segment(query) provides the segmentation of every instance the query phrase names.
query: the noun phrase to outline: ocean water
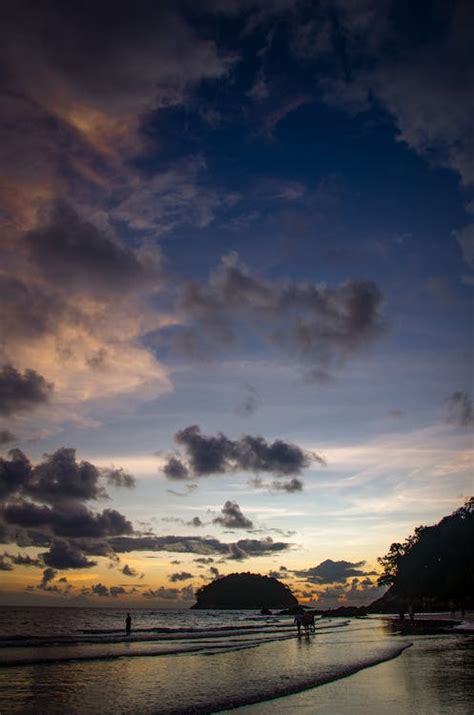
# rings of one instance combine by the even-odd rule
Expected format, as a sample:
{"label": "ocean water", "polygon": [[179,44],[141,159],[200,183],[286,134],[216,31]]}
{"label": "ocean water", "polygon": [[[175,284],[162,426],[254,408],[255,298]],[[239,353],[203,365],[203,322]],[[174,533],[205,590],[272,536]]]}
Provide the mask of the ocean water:
{"label": "ocean water", "polygon": [[179,611],[143,609],[132,611],[132,634],[127,637],[124,629],[126,610],[107,608],[39,608],[9,607],[0,612],[0,713],[126,713],[143,714],[212,713],[297,692],[345,677],[360,670],[396,657],[411,645],[409,640],[391,636],[379,619],[323,619],[316,622],[316,633],[298,638],[291,616],[265,616],[249,611]]}

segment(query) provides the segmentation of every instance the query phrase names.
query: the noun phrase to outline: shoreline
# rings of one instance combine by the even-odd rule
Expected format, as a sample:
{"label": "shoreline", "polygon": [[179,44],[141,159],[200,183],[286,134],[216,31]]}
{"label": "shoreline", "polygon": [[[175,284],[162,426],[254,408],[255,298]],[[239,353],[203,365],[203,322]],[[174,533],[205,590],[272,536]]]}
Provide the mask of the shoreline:
{"label": "shoreline", "polygon": [[[398,632],[398,624],[393,619],[377,617],[343,622],[336,617],[314,634],[298,637],[295,632],[282,640],[256,641],[213,639],[210,631],[203,636],[201,653],[177,653],[155,657],[147,655],[128,657],[134,649],[132,642],[124,648],[123,657],[76,660],[79,650],[75,647],[65,647],[63,660],[54,664],[40,663],[0,669],[0,688],[4,694],[2,712],[23,714],[45,712],[53,714],[94,715],[105,712],[132,713],[136,715],[200,715],[238,710],[259,715],[300,712],[305,715],[317,712],[329,715],[379,715],[401,715],[400,702],[408,707],[423,700],[416,688],[433,692],[433,662],[446,680],[441,692],[449,695],[456,683],[462,683],[462,674],[474,667],[474,634],[458,632],[444,618],[437,621],[435,630],[406,636]],[[440,696],[444,709],[434,707],[405,711],[414,715],[453,712],[464,715],[471,712],[465,707],[452,711],[444,707],[447,699]],[[456,697],[458,702],[466,704],[468,690],[465,682]],[[393,706],[386,708],[383,703],[388,693],[392,695]],[[51,652],[52,644],[38,650]],[[415,678],[413,683],[406,684],[407,677]],[[431,628],[432,622],[425,619],[423,623]],[[474,695],[472,689],[469,693],[469,703]],[[362,707],[354,710],[354,703]]]}
{"label": "shoreline", "polygon": [[471,675],[474,670],[474,634],[470,627],[463,631],[452,630],[442,633],[418,635],[409,646],[393,657],[359,670],[355,673],[301,692],[255,704],[214,712],[222,714],[234,712],[244,715],[294,715],[312,715],[317,712],[326,715],[401,715],[443,715],[472,715],[474,698],[474,680]]}

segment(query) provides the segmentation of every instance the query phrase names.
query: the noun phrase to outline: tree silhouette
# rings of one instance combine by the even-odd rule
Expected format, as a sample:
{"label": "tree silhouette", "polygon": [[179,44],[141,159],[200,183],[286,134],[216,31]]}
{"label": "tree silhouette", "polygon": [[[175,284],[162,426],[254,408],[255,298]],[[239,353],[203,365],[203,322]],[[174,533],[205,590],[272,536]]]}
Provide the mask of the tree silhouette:
{"label": "tree silhouette", "polygon": [[433,526],[420,526],[402,543],[393,543],[386,555],[377,560],[384,570],[378,580],[379,585],[390,585],[387,601],[397,599],[401,608],[405,604],[418,607],[445,606],[450,603],[458,604],[463,611],[466,603],[474,595],[474,497],[471,497],[462,507]]}

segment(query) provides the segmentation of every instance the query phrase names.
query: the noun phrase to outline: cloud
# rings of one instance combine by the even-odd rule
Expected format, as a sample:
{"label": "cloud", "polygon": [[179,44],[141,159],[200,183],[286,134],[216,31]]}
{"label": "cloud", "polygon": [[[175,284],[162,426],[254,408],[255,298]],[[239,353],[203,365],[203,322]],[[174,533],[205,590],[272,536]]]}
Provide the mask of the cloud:
{"label": "cloud", "polygon": [[14,449],[9,452],[10,459],[7,460],[0,457],[0,499],[3,499],[11,494],[21,491],[30,478],[31,472],[31,464],[24,454],[18,449]]}
{"label": "cloud", "polygon": [[251,520],[244,516],[239,506],[236,502],[226,501],[221,511],[222,515],[213,519],[213,523],[218,524],[226,528],[251,529],[253,528],[253,523]]}
{"label": "cloud", "polygon": [[[469,118],[474,108],[472,94],[469,90],[474,72],[470,43],[471,11],[469,0],[457,0],[440,10],[427,9],[427,30],[423,35],[411,33],[414,17],[411,6],[395,13],[393,0],[357,3],[339,2],[333,7],[322,8],[317,19],[302,15],[293,25],[292,49],[297,56],[308,62],[324,63],[324,72],[317,73],[320,95],[328,104],[335,104],[353,113],[367,110],[374,99],[380,102],[391,115],[398,129],[398,138],[428,160],[448,167],[459,173],[466,185],[474,181],[472,136]],[[403,42],[393,42],[394,35],[403,38]]]}
{"label": "cloud", "polygon": [[138,576],[138,572],[127,564],[125,564],[121,571],[124,575],[131,577],[135,577]]}
{"label": "cloud", "polygon": [[246,435],[239,440],[231,440],[221,433],[216,436],[202,436],[198,425],[192,425],[176,433],[175,441],[186,450],[188,465],[176,457],[170,457],[163,471],[168,476],[170,461],[172,473],[176,471],[175,461],[179,463],[193,478],[241,470],[255,473],[268,472],[280,477],[300,473],[314,461],[323,462],[322,458],[313,453],[306,452],[294,444],[279,439],[269,444],[263,437]]}
{"label": "cloud", "polygon": [[50,507],[45,505],[41,506],[28,501],[19,501],[8,504],[4,507],[4,518],[7,523],[14,524],[26,528],[33,528],[37,527],[46,529],[52,534],[57,536],[74,538],[81,537],[97,538],[132,533],[133,529],[131,523],[121,514],[117,511],[112,509],[106,509],[99,513],[94,513],[81,504],[66,504]]}
{"label": "cloud", "polygon": [[96,565],[97,562],[89,560],[80,549],[74,544],[68,541],[62,540],[55,540],[48,552],[42,553],[41,557],[47,565],[58,570],[69,569],[77,569],[90,568]]}
{"label": "cloud", "polygon": [[362,351],[382,334],[384,325],[381,315],[382,295],[376,284],[370,281],[349,281],[337,287],[330,287],[324,284],[268,281],[253,274],[240,260],[237,254],[233,253],[223,258],[216,272],[212,274],[207,286],[189,282],[182,290],[179,302],[184,326],[173,338],[191,355],[233,346],[238,340],[238,324],[244,324],[271,345],[297,359],[303,366],[308,380],[326,379],[335,370],[340,369],[349,357]]}
{"label": "cloud", "polygon": [[51,504],[60,504],[68,501],[70,507],[72,502],[82,502],[104,498],[107,494],[101,480],[120,486],[130,487],[134,482],[134,478],[119,469],[99,468],[89,462],[76,460],[76,450],[69,448],[61,448],[52,454],[45,455],[43,461],[33,466],[19,448],[9,451],[10,460],[0,459],[0,498],[15,491],[19,495],[31,497],[38,501],[45,501]]}
{"label": "cloud", "polygon": [[63,202],[53,206],[46,216],[43,223],[25,234],[24,241],[29,252],[30,259],[39,270],[48,283],[56,287],[60,286],[76,293],[84,293],[101,298],[116,292],[132,289],[147,278],[147,273],[134,252],[115,240],[89,221],[82,219],[71,206]]}
{"label": "cloud", "polygon": [[105,477],[107,483],[116,487],[134,488],[136,486],[136,482],[135,477],[127,473],[121,468],[102,468],[100,471],[102,477]]}
{"label": "cloud", "polygon": [[303,490],[303,482],[297,478],[293,478],[287,481],[279,482],[275,480],[271,483],[271,489],[279,491],[284,491],[288,493],[293,493],[298,492]]}
{"label": "cloud", "polygon": [[467,392],[459,391],[454,391],[447,401],[447,406],[448,412],[447,417],[447,421],[459,427],[465,427],[474,423],[474,412],[472,400],[470,396]]}
{"label": "cloud", "polygon": [[188,586],[181,589],[175,588],[167,588],[162,586],[157,589],[150,589],[142,593],[142,597],[149,599],[162,599],[166,601],[173,600],[188,600],[193,597],[193,592],[192,587]]}
{"label": "cloud", "polygon": [[0,429],[0,446],[7,444],[11,442],[16,441],[16,437],[10,430],[6,429],[2,429],[1,431]]}
{"label": "cloud", "polygon": [[254,386],[250,385],[246,385],[246,393],[244,397],[237,407],[236,406],[235,413],[239,416],[244,417],[248,417],[255,413],[258,408],[260,403],[257,390]]}
{"label": "cloud", "polygon": [[168,577],[171,582],[176,582],[188,580],[191,578],[193,578],[193,574],[183,571],[181,572],[176,572],[172,574]]}
{"label": "cloud", "polygon": [[115,219],[125,222],[130,228],[157,236],[172,230],[181,224],[189,224],[203,229],[212,222],[218,209],[233,205],[238,200],[236,195],[223,193],[205,186],[199,178],[205,168],[205,163],[202,157],[191,157],[173,165],[152,177],[145,177],[141,180],[137,180],[128,197],[113,210],[112,214]]}
{"label": "cloud", "polygon": [[[53,125],[51,132],[59,125],[60,134],[73,135],[84,150],[109,160],[118,159],[121,153],[137,152],[143,146],[138,132],[143,119],[154,110],[184,103],[188,89],[203,80],[222,77],[228,70],[231,58],[219,56],[213,41],[199,38],[173,5],[146,4],[132,11],[126,4],[117,5],[108,0],[89,13],[76,1],[71,12],[66,13],[60,2],[50,2],[40,17],[34,15],[34,3],[23,4],[22,9],[12,6],[2,10],[2,63],[5,67],[4,86],[40,108]],[[53,44],[48,30],[53,27],[55,31]],[[25,12],[31,18],[29,24],[24,23]],[[73,45],[75,50],[73,58],[70,49]],[[101,60],[100,67],[96,64],[98,56]],[[92,173],[93,166],[84,166]]]}
{"label": "cloud", "polygon": [[48,567],[43,572],[42,578],[38,588],[43,590],[47,590],[49,582],[53,580],[57,574],[57,572],[54,568]]}
{"label": "cloud", "polygon": [[268,138],[272,138],[275,130],[279,123],[283,120],[290,114],[305,105],[310,104],[313,100],[313,96],[305,94],[301,94],[293,97],[290,97],[278,104],[267,112],[263,120],[262,131]]}
{"label": "cloud", "polygon": [[185,523],[188,525],[193,526],[197,528],[198,527],[200,527],[204,525],[202,521],[199,517],[194,517],[188,522]]}
{"label": "cloud", "polygon": [[459,231],[455,232],[455,237],[462,251],[463,257],[466,264],[472,270],[474,270],[474,223],[471,223]]}
{"label": "cloud", "polygon": [[40,559],[30,557],[29,555],[17,554],[4,554],[5,557],[9,559],[12,563],[16,565],[30,567],[42,568],[44,565]]}
{"label": "cloud", "polygon": [[217,555],[225,558],[241,560],[255,556],[264,556],[288,550],[292,544],[284,542],[274,542],[270,537],[261,540],[251,539],[246,539],[231,543],[222,542],[217,539],[194,536],[181,536],[167,535],[165,536],[143,536],[129,537],[125,536],[111,537],[109,542],[116,553],[127,553],[135,551],[162,551],[180,553],[192,553],[206,556]]}
{"label": "cloud", "polygon": [[9,571],[13,570],[13,566],[8,559],[7,561],[6,558],[7,554],[2,554],[4,555],[0,555],[0,571]]}
{"label": "cloud", "polygon": [[344,583],[351,577],[372,575],[377,572],[371,571],[364,571],[361,567],[365,566],[365,561],[356,562],[354,563],[342,560],[338,561],[327,559],[316,566],[305,570],[297,570],[292,572],[297,576],[311,583],[317,584],[334,583]]}
{"label": "cloud", "polygon": [[[61,448],[51,455],[45,455],[44,460],[34,466],[18,448],[9,451],[9,459],[0,458],[0,537],[4,543],[15,543],[22,547],[27,546],[46,547],[50,549],[40,554],[40,560],[17,556],[8,556],[17,565],[46,565],[52,568],[89,568],[97,563],[86,556],[94,555],[117,559],[109,540],[113,536],[133,534],[133,527],[123,514],[114,509],[105,509],[97,513],[88,508],[85,502],[107,496],[100,480],[107,480],[109,473],[88,462],[77,462],[74,449]],[[128,483],[120,470],[116,470],[120,475],[119,483]]]}
{"label": "cloud", "polygon": [[109,595],[109,589],[101,583],[98,583],[91,586],[91,590],[94,594],[99,596],[100,597],[108,597]]}
{"label": "cloud", "polygon": [[11,365],[4,365],[0,371],[0,414],[4,416],[9,416],[20,412],[27,411],[35,407],[48,401],[53,390],[53,386],[45,380],[43,376],[31,369],[24,370],[23,374]]}
{"label": "cloud", "polygon": [[185,464],[179,459],[173,456],[171,456],[163,468],[163,472],[168,479],[177,480],[187,479],[189,475],[189,471]]}
{"label": "cloud", "polygon": [[356,577],[346,583],[326,587],[321,589],[317,588],[314,592],[308,592],[306,597],[316,600],[316,604],[318,608],[337,608],[341,606],[367,606],[375,600],[381,597],[386,592],[386,587],[375,586],[369,578],[362,581]]}

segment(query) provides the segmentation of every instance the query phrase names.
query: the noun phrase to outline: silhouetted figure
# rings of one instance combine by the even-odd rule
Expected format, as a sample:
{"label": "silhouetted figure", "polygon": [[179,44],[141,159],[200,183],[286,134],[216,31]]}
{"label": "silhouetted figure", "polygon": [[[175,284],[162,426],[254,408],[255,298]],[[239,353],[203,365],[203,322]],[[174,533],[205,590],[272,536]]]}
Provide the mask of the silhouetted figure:
{"label": "silhouetted figure", "polygon": [[314,628],[314,615],[310,613],[304,613],[303,616],[303,624],[305,632],[305,634],[309,634],[310,628],[312,624]]}
{"label": "silhouetted figure", "polygon": [[125,624],[126,635],[130,635],[131,629],[131,624],[132,620],[130,614],[131,613],[127,613]]}
{"label": "silhouetted figure", "polygon": [[304,615],[302,611],[297,611],[294,618],[294,623],[297,627],[298,635],[299,637],[301,634],[301,627],[303,624]]}

